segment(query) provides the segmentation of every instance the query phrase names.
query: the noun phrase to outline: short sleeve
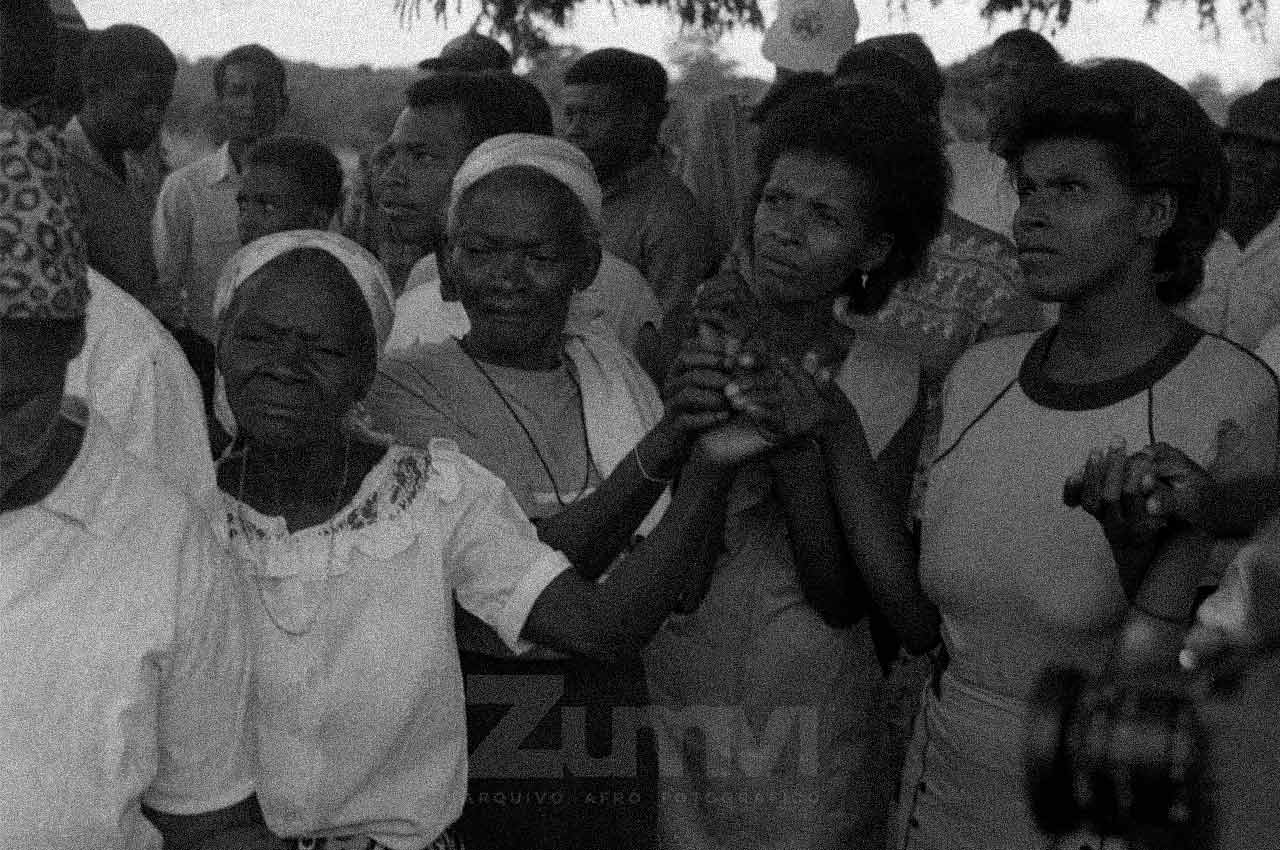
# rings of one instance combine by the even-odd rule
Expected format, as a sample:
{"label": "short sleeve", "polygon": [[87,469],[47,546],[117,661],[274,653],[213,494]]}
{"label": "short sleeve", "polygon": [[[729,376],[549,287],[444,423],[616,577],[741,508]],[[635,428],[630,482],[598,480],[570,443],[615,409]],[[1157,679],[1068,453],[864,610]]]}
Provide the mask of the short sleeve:
{"label": "short sleeve", "polygon": [[157,726],[158,760],[156,775],[143,800],[149,807],[172,814],[189,815],[220,810],[243,800],[253,793],[252,754],[246,719],[250,682],[249,641],[239,580],[203,518],[193,522],[180,548],[174,651],[161,673]]}
{"label": "short sleeve", "polygon": [[[548,585],[570,566],[565,556],[539,541],[535,530],[504,483],[491,473],[460,455],[441,458],[441,462],[458,464],[460,475],[464,480],[460,496],[464,501],[459,518],[445,543],[444,560],[460,604],[492,628],[514,653],[524,653],[535,646],[519,637],[533,605]],[[440,452],[433,446],[433,460]]]}

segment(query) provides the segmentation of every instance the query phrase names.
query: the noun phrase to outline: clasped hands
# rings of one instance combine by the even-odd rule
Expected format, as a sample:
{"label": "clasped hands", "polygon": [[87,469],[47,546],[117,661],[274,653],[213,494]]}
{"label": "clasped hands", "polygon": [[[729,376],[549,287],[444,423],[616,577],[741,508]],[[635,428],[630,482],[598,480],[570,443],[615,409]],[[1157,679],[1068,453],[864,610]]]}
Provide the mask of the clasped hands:
{"label": "clasped hands", "polygon": [[685,341],[670,370],[662,392],[668,418],[711,459],[720,464],[737,463],[810,437],[815,438],[849,411],[849,403],[833,378],[840,363],[838,350],[798,334],[780,335],[774,322],[751,302],[749,295],[728,283],[713,280],[700,294],[694,312],[695,332]]}

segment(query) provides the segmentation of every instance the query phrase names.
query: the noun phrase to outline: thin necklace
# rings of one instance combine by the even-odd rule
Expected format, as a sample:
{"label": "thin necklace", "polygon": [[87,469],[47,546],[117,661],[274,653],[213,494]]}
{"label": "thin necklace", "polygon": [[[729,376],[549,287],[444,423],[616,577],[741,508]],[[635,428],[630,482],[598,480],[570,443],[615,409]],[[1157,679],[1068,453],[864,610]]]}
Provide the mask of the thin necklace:
{"label": "thin necklace", "polygon": [[[247,530],[243,514],[244,496],[247,474],[247,463],[250,449],[247,443],[241,454],[241,462],[236,501],[236,519],[240,534],[257,566],[263,561],[261,543],[253,541]],[[255,575],[253,581],[261,606],[274,626],[281,631],[292,636],[298,636],[309,633],[320,613],[318,609],[301,627],[290,627],[281,623],[270,606],[263,591],[261,578]],[[330,515],[331,520],[336,517],[349,482],[351,438],[347,437],[344,446],[343,470],[340,484],[335,495]],[[329,529],[325,576],[331,571],[336,544],[335,540],[337,532],[336,526]],[[279,512],[280,504],[278,484],[272,477],[274,507]]]}
{"label": "thin necklace", "polygon": [[585,406],[581,386],[571,367],[566,365],[566,373],[575,387],[579,401],[579,410],[584,438],[584,454],[586,458],[586,471],[582,485],[577,493],[567,502],[561,497],[560,489],[549,464],[530,431],[506,397],[497,383],[482,365],[468,350],[464,340],[459,340],[459,347],[487,382],[503,405],[524,434],[527,440],[550,482],[554,496],[561,507],[565,508],[581,499],[589,487],[592,467],[592,463],[589,444],[585,440],[586,431]]}

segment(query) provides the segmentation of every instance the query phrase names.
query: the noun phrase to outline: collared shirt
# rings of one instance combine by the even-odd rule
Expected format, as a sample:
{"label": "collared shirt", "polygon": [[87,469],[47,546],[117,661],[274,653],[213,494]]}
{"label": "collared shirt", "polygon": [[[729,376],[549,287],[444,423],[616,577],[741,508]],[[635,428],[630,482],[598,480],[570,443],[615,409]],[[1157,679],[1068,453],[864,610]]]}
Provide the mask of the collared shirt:
{"label": "collared shirt", "polygon": [[67,167],[80,201],[81,225],[87,244],[90,264],[140,302],[162,322],[173,325],[182,317],[180,286],[159,280],[151,249],[151,221],[160,184],[160,175],[154,167],[147,167],[144,160],[125,154],[126,177],[122,179],[105,161],[89,139],[77,117],[72,118],[63,133],[67,151]]}
{"label": "collared shirt", "polygon": [[241,179],[231,158],[228,145],[172,173],[165,181],[155,210],[151,235],[159,278],[162,284],[184,294],[184,324],[211,341],[215,338],[213,305],[218,279],[224,264],[239,248],[237,195]]}
{"label": "collared shirt", "polygon": [[622,174],[620,178],[604,186],[602,246],[637,269],[649,283],[665,310],[685,297],[689,297],[714,268],[712,229],[693,196],[683,183],[669,172],[661,154],[655,153]]}
{"label": "collared shirt", "polygon": [[[645,280],[632,265],[605,251],[597,274],[591,285],[572,297],[566,326],[576,332],[590,331],[615,339],[628,351],[633,353],[643,325],[661,326],[662,316],[661,308]],[[470,321],[460,301],[444,301],[441,292],[441,281],[435,254],[430,254],[418,261],[410,272],[405,289],[396,302],[396,313],[392,331],[384,350],[389,354],[425,344],[438,344],[452,338],[460,339],[470,331]]]}
{"label": "collared shirt", "polygon": [[86,341],[79,355],[68,365],[65,394],[85,399],[91,408],[104,415],[123,439],[127,450],[137,457],[152,462],[156,469],[203,507],[210,506],[216,485],[200,388],[182,352],[168,332],[139,303],[91,268],[89,272],[90,301],[86,321]]}
{"label": "collared shirt", "polygon": [[245,723],[249,684],[249,649],[240,589],[205,515],[185,495],[126,452],[110,424],[96,416],[89,420],[78,456],[57,487],[38,504],[0,514],[0,751],[0,847],[93,848],[108,850],[160,850],[161,838],[139,809],[141,802],[164,812],[186,815],[215,811],[241,801],[252,793],[253,767]]}
{"label": "collared shirt", "polygon": [[1280,322],[1280,216],[1259,232],[1243,250],[1226,230],[1220,231],[1205,257],[1203,284],[1182,307],[1184,315],[1206,330],[1222,335],[1247,348],[1254,349],[1271,328]]}
{"label": "collared shirt", "polygon": [[542,544],[505,484],[445,440],[433,440],[427,452],[393,446],[367,476],[355,498],[328,523],[291,533],[282,518],[266,516],[223,493],[232,548],[248,583],[255,658],[255,726],[260,756],[257,791],[268,826],[276,835],[291,837],[366,835],[394,850],[421,850],[460,816],[466,793],[467,753],[463,685],[454,626],[454,601],[489,625],[514,653],[533,648],[519,636],[538,596],[570,565],[563,555]]}

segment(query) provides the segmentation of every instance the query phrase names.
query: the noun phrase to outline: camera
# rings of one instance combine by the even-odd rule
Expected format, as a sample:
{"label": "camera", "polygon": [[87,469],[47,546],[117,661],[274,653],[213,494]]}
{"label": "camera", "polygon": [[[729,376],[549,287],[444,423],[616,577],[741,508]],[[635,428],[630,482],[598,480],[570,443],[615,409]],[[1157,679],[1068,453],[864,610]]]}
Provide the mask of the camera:
{"label": "camera", "polygon": [[1106,836],[1122,837],[1132,850],[1278,850],[1280,837],[1280,653],[1257,657],[1228,678],[1200,672],[1123,679],[1091,678],[1076,669],[1050,667],[1044,671],[1034,692],[1024,737],[1026,788],[1037,823],[1048,835],[1063,836],[1083,830]]}

